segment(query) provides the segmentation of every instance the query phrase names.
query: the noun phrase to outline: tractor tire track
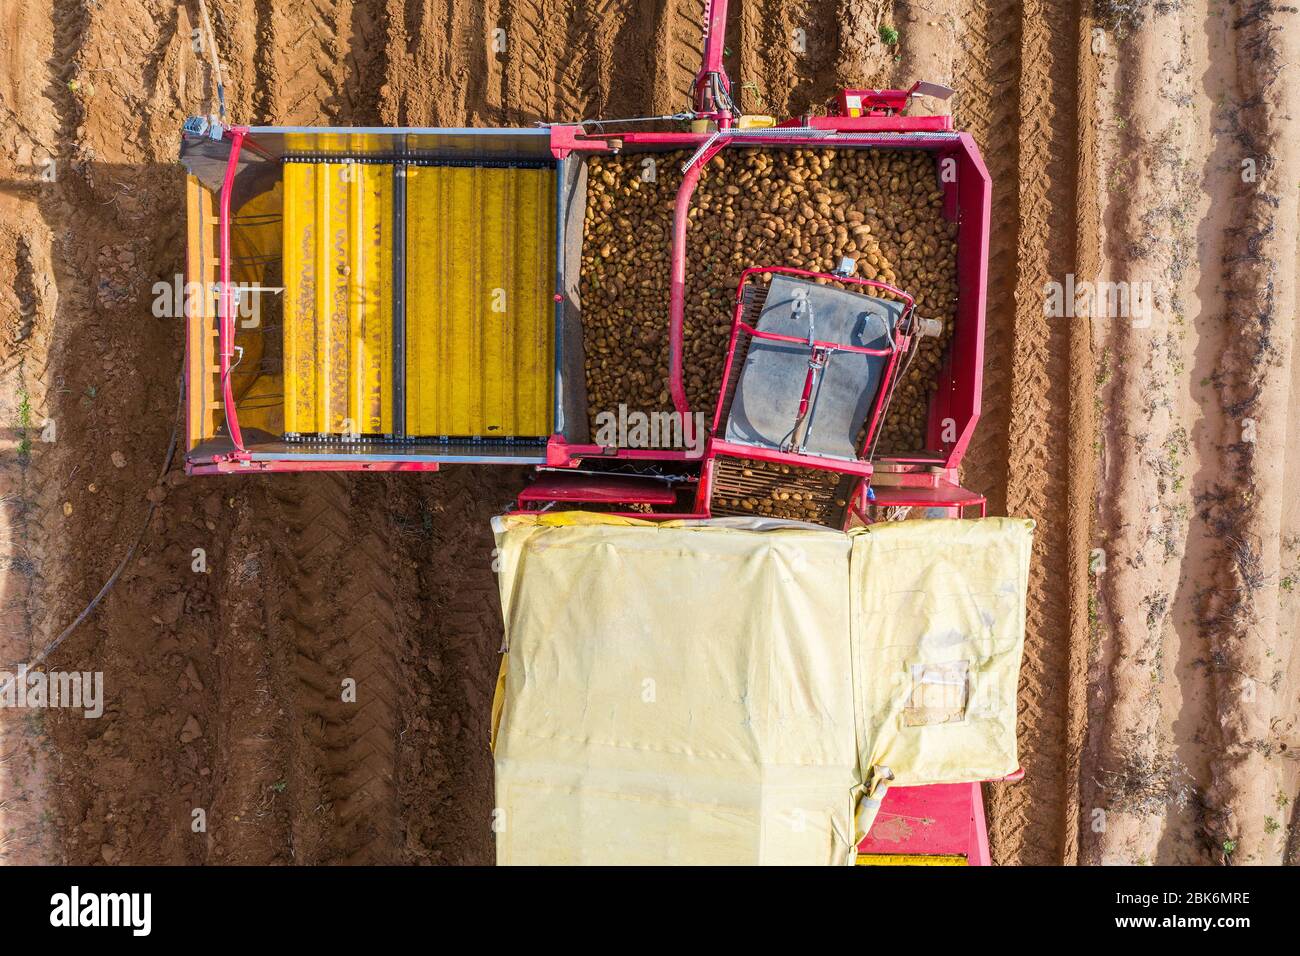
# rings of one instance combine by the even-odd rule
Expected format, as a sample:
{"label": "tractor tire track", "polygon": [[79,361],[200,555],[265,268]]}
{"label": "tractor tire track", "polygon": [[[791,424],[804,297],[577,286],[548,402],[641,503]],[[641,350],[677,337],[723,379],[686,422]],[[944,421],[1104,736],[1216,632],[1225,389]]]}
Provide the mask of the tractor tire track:
{"label": "tractor tire track", "polygon": [[990,514],[1006,514],[1007,449],[1010,407],[1011,354],[1014,324],[1015,254],[1019,201],[1016,184],[1018,154],[1016,93],[1019,78],[1015,59],[1019,28],[1015,2],[1000,0],[990,5],[968,3],[960,14],[968,36],[967,58],[957,71],[963,81],[952,101],[955,127],[969,131],[979,146],[991,178],[993,193],[986,304],[985,356],[981,418],[963,462],[963,479],[970,487],[988,497]]}
{"label": "tractor tire track", "polygon": [[[502,118],[508,123],[573,122],[584,119],[617,118],[683,108],[683,95],[668,95],[659,86],[660,32],[653,19],[637,15],[643,11],[635,0],[580,0],[576,4],[555,0],[514,0],[504,6],[505,42]],[[660,97],[677,105],[661,110]]]}
{"label": "tractor tire track", "polygon": [[741,110],[746,113],[757,114],[767,113],[768,109],[765,95],[759,84],[762,78],[763,62],[762,43],[764,16],[758,4],[742,4],[732,15],[736,49],[734,62],[737,66],[732,76],[733,88],[732,95]]}
{"label": "tractor tire track", "polygon": [[670,0],[663,6],[663,38],[662,57],[658,64],[657,78],[664,107],[662,112],[669,113],[689,107],[692,101],[691,93],[695,78],[700,68],[703,31],[706,13],[704,0]]}
{"label": "tractor tire track", "polygon": [[1070,330],[1064,322],[1045,319],[1043,305],[1046,284],[1074,270],[1074,234],[1052,226],[1074,216],[1076,59],[1075,4],[1069,0],[1035,0],[1024,5],[1020,44],[1019,222],[1008,446],[1007,512],[1037,521],[1021,682],[1019,727],[1025,780],[1020,786],[1002,788],[994,803],[995,833],[1006,838],[1008,823],[1014,828],[1015,843],[1002,842],[1000,855],[1015,847],[1014,859],[1021,864],[1065,863],[1064,818],[1067,801],[1067,696],[1070,682],[1069,545],[1066,510],[1069,499],[1069,446],[1075,437],[1069,418]]}
{"label": "tractor tire track", "polygon": [[495,804],[491,753],[489,748],[491,705],[501,658],[502,627],[493,558],[492,517],[504,511],[525,478],[524,470],[455,468],[414,482],[395,480],[388,509],[403,526],[402,542],[414,559],[422,616],[407,647],[404,668],[414,682],[412,693],[420,703],[403,726],[401,787],[407,854],[410,862],[483,865],[493,862],[495,847],[491,813]]}
{"label": "tractor tire track", "polygon": [[[1092,582],[1090,577],[1092,548],[1096,542],[1098,465],[1094,442],[1100,428],[1096,397],[1098,374],[1089,324],[1075,321],[1069,328],[1069,387],[1068,410],[1072,439],[1068,448],[1069,486],[1066,535],[1068,543],[1067,578],[1069,617],[1068,688],[1066,718],[1065,806],[1062,831],[1064,863],[1083,863],[1083,779],[1088,738]],[[1100,275],[1102,216],[1097,175],[1099,128],[1096,102],[1100,68],[1090,51],[1094,22],[1090,16],[1082,16],[1079,22],[1076,42],[1078,74],[1076,101],[1077,133],[1076,225],[1075,272],[1086,280]]]}
{"label": "tractor tire track", "polygon": [[1043,285],[1073,270],[1074,239],[1050,224],[1072,219],[1075,177],[1074,116],[1077,27],[1071,27],[1072,4],[1049,2],[1023,6],[1001,1],[988,7],[966,3],[959,16],[967,38],[965,63],[956,70],[961,79],[953,108],[957,128],[970,130],[980,146],[993,183],[993,219],[990,239],[982,418],[962,469],[965,482],[989,496],[990,512],[1033,517],[1037,524],[1019,702],[1019,734],[1024,781],[986,787],[993,858],[998,863],[1059,863],[1067,861],[1066,818],[1076,790],[1069,783],[1068,756],[1079,750],[1066,734],[1082,735],[1082,725],[1068,722],[1067,696],[1072,668],[1072,623],[1068,571],[1077,568],[1068,549],[1087,545],[1066,535],[1070,447],[1080,426],[1070,421],[1071,329],[1043,318]]}
{"label": "tractor tire track", "polygon": [[[507,48],[505,60],[504,112],[510,122],[548,121],[563,122],[581,118],[566,104],[560,104],[558,99],[556,63],[586,56],[586,50],[567,51],[562,48],[552,24],[558,21],[566,24],[570,21],[567,5],[550,0],[515,0],[504,10]],[[581,71],[583,65],[570,63],[569,69]]]}
{"label": "tractor tire track", "polygon": [[[366,527],[369,509],[354,502],[358,479],[337,475],[311,475],[290,480],[272,491],[284,510],[287,554],[281,560],[289,590],[281,596],[280,615],[293,684],[294,757],[300,805],[317,804],[296,820],[295,846],[299,848],[298,862],[387,863],[398,862],[398,809],[395,783],[398,723],[399,598],[389,571],[390,553],[374,527]],[[348,681],[356,689],[353,697],[344,699]]]}
{"label": "tractor tire track", "polygon": [[[380,91],[380,112],[385,123],[414,126],[458,126],[469,112],[500,122],[500,116],[488,113],[483,84],[500,71],[496,63],[489,63],[489,34],[496,25],[495,5],[468,4],[460,0],[446,0],[436,3],[420,0],[389,0],[387,11],[387,68]],[[469,63],[458,63],[452,52],[456,42],[465,42],[468,55]]]}
{"label": "tractor tire track", "polygon": [[254,62],[256,80],[249,104],[261,122],[289,125],[372,125],[380,120],[381,90],[386,69],[388,10],[382,0],[301,0],[297,3],[267,3],[257,0],[252,19],[257,25]]}
{"label": "tractor tire track", "polygon": [[342,3],[329,0],[307,0],[291,12],[282,6],[269,5],[269,32],[263,41],[270,50],[270,72],[264,76],[268,99],[267,121],[293,125],[309,125],[328,122],[336,118],[329,105],[338,91],[339,71],[337,62],[342,15]]}
{"label": "tractor tire track", "polygon": [[565,104],[572,112],[569,119],[579,119],[609,116],[605,94],[610,88],[608,81],[613,65],[609,39],[617,26],[612,18],[617,4],[612,0],[587,0],[578,4],[568,26],[567,47],[572,51],[583,51],[583,56],[569,56],[558,64],[555,81],[557,102]]}

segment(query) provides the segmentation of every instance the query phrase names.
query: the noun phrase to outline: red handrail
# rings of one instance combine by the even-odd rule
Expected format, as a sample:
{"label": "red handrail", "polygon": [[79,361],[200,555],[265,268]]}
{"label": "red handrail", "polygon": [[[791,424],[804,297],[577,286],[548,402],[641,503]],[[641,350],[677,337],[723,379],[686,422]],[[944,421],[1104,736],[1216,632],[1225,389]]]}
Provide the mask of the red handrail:
{"label": "red handrail", "polygon": [[[759,330],[742,321],[738,323],[740,329],[755,337],[833,351],[840,351],[879,357],[892,355],[898,346],[880,349],[808,338]],[[893,341],[892,330],[891,331],[891,341]]]}
{"label": "red handrail", "polygon": [[230,129],[231,147],[220,196],[219,247],[220,289],[218,311],[220,366],[224,414],[228,432],[237,454],[246,454],[233,397],[230,362],[234,354],[233,301],[230,278],[231,267],[230,234],[231,223],[230,210],[234,179],[246,129],[237,127]]}
{"label": "red handrail", "polygon": [[[872,438],[878,428],[885,401],[885,385],[890,381],[897,366],[899,351],[909,345],[910,337],[903,334],[901,342],[897,333],[898,326],[904,323],[914,307],[914,299],[909,293],[889,284],[853,276],[841,276],[785,266],[749,267],[742,271],[735,296],[732,328],[721,381],[722,385],[714,415],[713,435],[719,435],[722,427],[722,413],[733,364],[738,335],[743,330],[752,336],[777,340],[810,347],[888,357],[888,362],[873,404],[864,450],[870,447]],[[807,339],[760,331],[744,321],[744,289],[751,275],[786,274],[805,277],[835,280],[842,283],[879,289],[893,294],[904,302],[904,308],[897,323],[887,331],[891,347],[883,350],[817,340],[810,343]]]}
{"label": "red handrail", "polygon": [[684,319],[686,234],[690,201],[704,167],[726,144],[726,139],[719,139],[700,154],[685,174],[676,196],[674,215],[671,262],[669,353],[669,377],[670,391],[676,412],[685,418],[690,411],[683,380],[683,329]]}
{"label": "red handrail", "polygon": [[751,275],[766,274],[787,274],[815,278],[829,279],[847,284],[858,285],[884,290],[901,298],[905,303],[904,318],[914,305],[914,298],[908,293],[894,286],[879,281],[852,276],[843,276],[793,267],[781,266],[747,267],[741,274],[737,289],[737,302],[742,297],[745,280]]}

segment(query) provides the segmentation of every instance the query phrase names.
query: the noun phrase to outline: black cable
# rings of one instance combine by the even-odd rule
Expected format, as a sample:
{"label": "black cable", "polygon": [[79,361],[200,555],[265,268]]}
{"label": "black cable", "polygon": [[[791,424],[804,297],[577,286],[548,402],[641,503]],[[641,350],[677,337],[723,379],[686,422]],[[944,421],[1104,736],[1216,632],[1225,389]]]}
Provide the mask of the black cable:
{"label": "black cable", "polygon": [[[28,673],[43,664],[50,654],[57,649],[72,632],[89,617],[116,583],[134,556],[145,536],[157,507],[156,502],[150,501],[142,527],[120,563],[93,599],[85,608],[62,632],[33,659],[18,668]],[[177,443],[184,397],[183,374],[178,379],[179,392],[176,416],[165,456],[155,485],[161,482],[169,468]],[[7,696],[17,675],[11,675],[10,679],[0,689],[0,698]]]}

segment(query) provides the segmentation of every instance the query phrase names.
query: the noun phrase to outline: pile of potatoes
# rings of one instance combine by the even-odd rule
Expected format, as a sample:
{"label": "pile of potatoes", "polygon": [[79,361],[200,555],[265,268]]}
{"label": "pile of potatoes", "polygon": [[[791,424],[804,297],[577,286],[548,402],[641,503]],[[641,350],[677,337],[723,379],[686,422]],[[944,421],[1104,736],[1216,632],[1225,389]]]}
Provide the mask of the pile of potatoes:
{"label": "pile of potatoes", "polygon": [[[896,390],[878,445],[878,453],[922,451],[927,409],[953,329],[956,301],[956,224],[945,221],[934,158],[920,150],[748,149],[734,148],[718,153],[705,169],[693,198],[687,242],[687,305],[684,323],[684,376],[690,406],[711,418],[716,405],[740,272],[748,266],[771,265],[830,272],[844,255],[857,260],[857,275],[895,285],[915,297],[918,316],[942,321],[942,335],[924,339]],[[581,286],[589,409],[592,414],[626,404],[629,409],[648,411],[671,408],[668,390],[668,325],[672,213],[686,152],[656,153],[650,167],[644,154],[593,157],[589,161]]]}
{"label": "pile of potatoes", "polygon": [[680,164],[688,157],[684,152],[657,154],[654,167],[644,167],[637,156],[597,156],[589,160],[580,287],[588,401],[593,435],[598,412],[615,410],[623,403],[631,410],[647,412],[671,408],[668,389],[668,334],[670,257],[673,211],[676,192],[681,182]]}

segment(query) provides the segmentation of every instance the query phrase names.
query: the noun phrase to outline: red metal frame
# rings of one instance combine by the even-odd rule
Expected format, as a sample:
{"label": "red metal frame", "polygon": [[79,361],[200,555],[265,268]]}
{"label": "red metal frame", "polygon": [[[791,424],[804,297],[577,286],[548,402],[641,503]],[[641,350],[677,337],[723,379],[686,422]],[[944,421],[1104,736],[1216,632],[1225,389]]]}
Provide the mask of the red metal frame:
{"label": "red metal frame", "polygon": [[[965,517],[965,510],[969,507],[979,507],[979,517],[986,517],[986,499],[982,496],[974,496],[977,500],[954,504],[938,503],[921,498],[890,500],[883,506],[890,507],[922,507],[926,508],[941,507],[956,513],[948,516],[959,518]],[[867,525],[875,523],[867,514],[866,493],[867,487],[865,483],[849,504],[846,519],[846,526],[850,517],[856,517],[862,524]],[[874,504],[881,506],[878,500]]]}
{"label": "red metal frame", "polygon": [[[747,135],[747,131],[733,128],[722,142],[727,146],[842,146],[850,144],[793,130],[795,126],[853,134],[853,146],[876,148],[922,148],[939,151],[958,162],[958,179],[964,186],[959,192],[955,183],[946,187],[946,208],[963,223],[958,245],[959,314],[951,354],[931,403],[928,446],[943,450],[943,465],[955,468],[963,455],[979,415],[979,396],[982,380],[983,308],[987,269],[987,231],[991,205],[988,174],[968,133],[943,140],[930,140],[923,134],[938,129],[928,121],[945,117],[872,116],[853,119],[831,116],[790,121],[790,135]],[[559,159],[573,150],[606,152],[698,148],[711,134],[690,132],[586,135],[576,126],[555,126],[550,130],[552,153]],[[439,462],[364,463],[364,469],[338,461],[314,463],[298,460],[277,460],[275,467],[261,470],[438,470]],[[583,456],[609,453],[597,446],[573,443],[558,435],[552,437],[546,453],[549,465],[576,464]],[[227,293],[222,306],[222,356],[223,400],[229,383],[230,361],[233,357],[233,304],[228,285],[222,285]],[[662,456],[619,449],[616,457],[690,460],[684,452],[667,451]],[[216,467],[206,459],[188,459],[186,468],[195,473],[214,473],[240,470]],[[224,400],[232,438],[238,431],[238,413],[232,400]],[[947,418],[957,422],[956,440],[949,444],[940,441]],[[236,461],[248,460],[241,433],[229,458]],[[682,243],[680,282],[674,289],[684,305],[684,247]],[[229,245],[220,254],[220,270],[229,282]],[[689,410],[683,389],[675,389],[674,407]],[[258,153],[257,143],[240,130],[242,147]],[[223,216],[222,230],[228,244],[230,216]],[[928,456],[885,460],[932,462]],[[237,155],[228,162],[228,180],[232,181]],[[891,135],[900,132],[918,134],[917,140]],[[707,157],[701,157],[691,169],[700,170]],[[226,132],[233,145],[236,129]],[[229,202],[231,189],[221,190]]]}
{"label": "red metal frame", "polygon": [[[732,327],[713,424],[714,445],[720,449],[742,449],[750,446],[733,445],[715,437],[721,434],[723,407],[732,371],[739,333],[745,330],[750,336],[801,345],[809,344],[807,339],[760,331],[743,321],[745,286],[750,277],[757,275],[782,274],[816,279],[820,278],[882,290],[898,296],[904,301],[904,309],[898,324],[902,325],[912,314],[915,301],[910,294],[886,283],[851,276],[845,277],[789,267],[762,266],[746,268],[741,274],[735,298]],[[888,356],[889,360],[873,403],[872,416],[862,450],[869,449],[876,432],[900,353],[906,351],[912,339],[906,334],[898,336],[896,327],[889,330],[890,349],[877,349],[813,340],[812,346],[831,351],[844,351],[876,356]],[[805,381],[799,411],[800,418],[806,413],[812,378],[811,370]],[[799,464],[814,467],[828,467],[823,459],[814,456],[796,455]],[[779,458],[766,458],[775,461],[784,460]]]}
{"label": "red metal frame", "polygon": [[729,101],[731,86],[723,62],[728,0],[712,0],[706,9],[703,30],[704,49],[701,68],[693,85],[693,107],[697,118],[711,120],[721,129],[729,128],[733,120],[732,113],[725,108],[725,104],[717,102],[712,86],[715,82]]}
{"label": "red metal frame", "polygon": [[684,419],[689,413],[689,404],[686,396],[683,378],[684,316],[685,306],[685,260],[686,238],[690,201],[705,166],[726,144],[719,140],[698,156],[685,173],[677,193],[675,202],[670,264],[669,378],[670,392],[675,409]]}
{"label": "red metal frame", "polygon": [[[689,200],[704,164],[725,146],[858,146],[876,148],[926,148],[956,163],[957,175],[944,183],[944,214],[963,224],[958,243],[958,319],[950,356],[942,369],[939,387],[931,401],[926,446],[939,452],[851,462],[834,461],[732,444],[718,438],[723,392],[719,396],[697,492],[695,517],[707,517],[714,462],[719,455],[751,458],[796,466],[827,468],[862,476],[858,492],[864,496],[873,475],[883,469],[891,485],[916,491],[880,490],[890,502],[920,507],[944,506],[957,516],[973,506],[986,513],[986,499],[959,488],[956,471],[979,416],[979,395],[981,387],[988,222],[991,210],[989,177],[969,134],[953,134],[950,116],[910,117],[895,112],[910,97],[910,91],[873,91],[872,110],[861,116],[803,116],[777,125],[791,132],[754,134],[732,127],[696,158],[683,181],[675,204],[670,317],[670,389],[677,412],[689,412],[680,369],[682,317],[684,313],[684,232],[688,222]],[[655,151],[699,148],[716,134],[709,132],[638,132],[590,135],[575,125],[551,129],[552,152],[559,158],[578,152]],[[570,442],[556,434],[547,446],[548,465],[576,467],[584,457],[653,461],[690,461],[688,454],[676,450],[614,449]],[[738,326],[736,314],[723,375],[724,387],[730,376]],[[954,441],[942,441],[950,420],[958,427]],[[878,431],[880,406],[873,410],[872,432]],[[791,274],[821,275],[791,268]]]}
{"label": "red metal frame", "polygon": [[[729,146],[856,146],[874,148],[924,148],[955,164],[953,181],[945,184],[945,214],[962,223],[958,239],[958,316],[949,358],[941,370],[939,386],[932,397],[926,444],[940,455],[887,456],[880,461],[958,467],[980,415],[985,291],[987,280],[987,248],[991,190],[989,176],[969,133],[951,134],[950,117],[870,116],[853,119],[837,116],[804,118],[781,125],[792,129],[789,135],[746,135],[746,131],[732,128],[724,141]],[[571,152],[656,151],[675,149],[697,149],[712,136],[708,133],[638,132],[589,136],[575,126],[551,128],[552,151],[558,158]],[[676,410],[689,409],[681,390],[673,387],[675,377],[680,383],[681,371],[674,373],[675,353],[671,338],[679,308],[684,315],[684,286],[674,282],[670,301],[670,386]],[[548,454],[548,463],[557,464],[569,452],[586,453],[583,446],[571,445],[557,435]],[[684,266],[684,244],[677,241],[678,218],[675,207],[673,279]],[[852,141],[820,137],[794,128],[801,127],[853,135]],[[942,441],[952,424],[956,433],[952,441]],[[618,457],[642,457],[620,449]],[[945,132],[945,138],[925,136],[930,132]],[[685,455],[669,452],[665,457],[683,459]],[[916,138],[900,137],[896,133],[914,133]],[[691,169],[701,168],[702,156]]]}
{"label": "red metal frame", "polygon": [[231,146],[220,195],[219,230],[219,253],[220,285],[218,314],[219,332],[219,362],[222,391],[223,409],[229,437],[235,449],[227,458],[242,459],[249,457],[242,440],[231,380],[231,360],[234,355],[234,312],[231,279],[231,257],[230,246],[231,218],[230,209],[235,175],[247,128],[234,126],[228,130]]}
{"label": "red metal frame", "polygon": [[642,478],[616,480],[612,477],[588,475],[571,475],[561,472],[541,476],[517,494],[517,502],[522,506],[526,504],[571,501],[587,503],[627,503],[668,505],[677,503],[677,493],[662,483]]}
{"label": "red metal frame", "polygon": [[858,475],[868,478],[874,473],[874,465],[869,461],[861,459],[856,460],[834,459],[800,453],[776,451],[771,449],[729,442],[715,438],[709,442],[707,456],[711,458],[722,457],[745,458],[802,468],[812,468]]}
{"label": "red metal frame", "polygon": [[[988,174],[968,133],[954,136],[948,116],[905,116],[902,111],[921,83],[908,90],[845,90],[839,95],[839,115],[794,117],[778,124],[777,132],[736,129],[724,63],[727,0],[711,0],[705,10],[703,58],[692,92],[695,117],[710,124],[709,131],[587,134],[582,126],[552,126],[550,133],[552,155],[561,159],[574,150],[609,152],[697,148],[714,138],[688,169],[675,203],[670,311],[670,390],[676,411],[689,415],[683,380],[683,342],[685,237],[691,197],[706,163],[726,146],[859,146],[873,148],[926,148],[958,162],[958,175],[945,180],[945,214],[964,223],[958,247],[959,313],[955,339],[930,408],[927,447],[941,450],[941,462],[926,454],[853,462],[835,462],[833,467],[864,477],[863,488],[876,470],[906,466],[898,483],[937,488],[939,483],[917,480],[937,463],[946,469],[945,487],[956,488],[955,472],[978,419],[982,371],[983,317],[990,193]],[[220,243],[219,365],[223,410],[233,451],[187,459],[186,468],[195,473],[221,473],[252,470],[275,472],[330,470],[393,471],[434,471],[442,466],[438,461],[383,461],[334,457],[329,460],[280,459],[254,460],[245,447],[233,395],[234,309],[231,281],[230,237],[233,182],[242,148],[266,155],[244,127],[230,127],[223,134],[231,146],[220,199]],[[545,455],[549,466],[577,467],[585,457],[692,462],[691,453],[672,449],[611,449],[570,442],[558,433],[549,439]],[[735,455],[806,467],[827,467],[825,459],[732,445],[715,437],[720,425],[721,395],[704,457]],[[737,332],[781,340],[735,320],[724,372],[724,383],[730,379]],[[878,430],[887,388],[880,389],[869,428],[868,443]],[[921,491],[912,496],[916,506],[934,506],[935,491]],[[797,275],[819,275],[803,270],[766,267],[747,271],[742,279],[759,271],[782,271]],[[848,96],[859,97],[861,115],[849,116]],[[895,373],[899,353],[895,342],[887,374]],[[958,429],[955,441],[942,441],[954,422]],[[851,348],[818,341],[817,347]],[[898,492],[882,492],[885,496],[902,501]],[[857,284],[889,287],[865,279]]]}
{"label": "red metal frame", "polygon": [[[838,98],[840,116],[852,118],[860,116],[901,114],[908,104],[913,90],[875,90],[847,88],[840,91]],[[858,107],[851,106],[850,100],[855,98],[860,102]]]}

